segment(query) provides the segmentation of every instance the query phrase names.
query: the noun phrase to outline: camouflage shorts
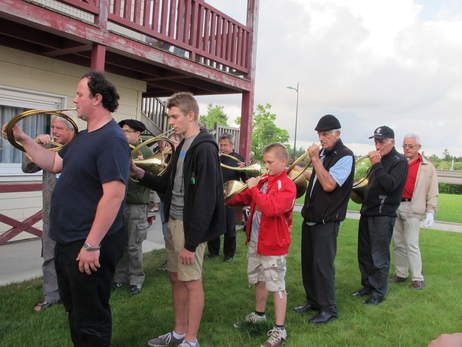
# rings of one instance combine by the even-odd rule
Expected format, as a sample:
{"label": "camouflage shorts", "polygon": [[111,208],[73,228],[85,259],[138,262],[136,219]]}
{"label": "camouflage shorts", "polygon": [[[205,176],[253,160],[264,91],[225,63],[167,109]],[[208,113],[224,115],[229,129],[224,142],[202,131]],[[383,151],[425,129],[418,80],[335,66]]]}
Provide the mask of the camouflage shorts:
{"label": "camouflage shorts", "polygon": [[286,256],[287,255],[273,256],[257,255],[257,244],[251,240],[248,245],[248,268],[247,270],[249,283],[254,285],[260,282],[265,282],[266,289],[271,292],[285,291]]}

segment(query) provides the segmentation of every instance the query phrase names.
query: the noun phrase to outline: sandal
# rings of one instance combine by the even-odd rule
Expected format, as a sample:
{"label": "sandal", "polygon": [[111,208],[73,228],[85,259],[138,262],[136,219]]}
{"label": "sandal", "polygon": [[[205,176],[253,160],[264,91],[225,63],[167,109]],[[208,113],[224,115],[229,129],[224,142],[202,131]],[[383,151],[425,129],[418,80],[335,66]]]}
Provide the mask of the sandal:
{"label": "sandal", "polygon": [[34,311],[39,312],[40,312],[56,304],[54,303],[49,303],[45,301],[44,302],[40,302],[38,303],[33,307]]}

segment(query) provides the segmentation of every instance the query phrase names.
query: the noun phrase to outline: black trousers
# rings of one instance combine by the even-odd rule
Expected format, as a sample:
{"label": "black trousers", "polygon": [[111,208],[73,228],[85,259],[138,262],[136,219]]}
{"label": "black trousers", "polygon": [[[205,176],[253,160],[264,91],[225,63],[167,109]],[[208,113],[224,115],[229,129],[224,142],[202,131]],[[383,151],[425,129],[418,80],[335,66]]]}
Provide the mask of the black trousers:
{"label": "black trousers", "polygon": [[90,275],[79,271],[76,259],[83,244],[83,240],[65,244],[56,244],[55,253],[55,262],[60,295],[68,315],[71,336],[74,346],[81,347],[105,347],[111,345],[112,325],[111,309],[109,303],[112,281],[116,265],[122,255],[123,250],[127,242],[127,235],[122,231],[103,238],[99,260],[101,267]]}
{"label": "black trousers", "polygon": [[390,244],[392,237],[395,217],[383,216],[377,216],[373,217],[361,216],[359,223],[358,246],[358,258],[359,268],[361,275],[361,282],[364,288],[371,290],[372,294],[382,297],[386,296],[388,285],[388,279],[390,264]]}
{"label": "black trousers", "polygon": [[[226,230],[224,234],[224,248],[223,246],[224,257],[234,257],[236,249],[235,213],[233,208],[226,206],[225,205],[226,226]],[[220,248],[220,236],[218,238],[208,241],[208,250],[209,254],[214,255],[218,255]]]}
{"label": "black trousers", "polygon": [[307,302],[314,307],[320,310],[337,313],[335,287],[335,259],[337,247],[337,239],[339,228],[339,223],[335,222],[324,224],[317,224],[313,226],[309,226],[303,221],[302,230],[302,242],[301,249],[302,271],[303,284],[306,292]]}

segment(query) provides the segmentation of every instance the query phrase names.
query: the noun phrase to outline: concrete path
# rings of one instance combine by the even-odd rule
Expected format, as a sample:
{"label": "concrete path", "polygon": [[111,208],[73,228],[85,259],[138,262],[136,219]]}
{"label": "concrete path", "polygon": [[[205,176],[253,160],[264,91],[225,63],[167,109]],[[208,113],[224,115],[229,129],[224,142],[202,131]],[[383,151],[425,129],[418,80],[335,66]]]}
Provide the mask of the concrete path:
{"label": "concrete path", "polygon": [[[43,276],[41,266],[42,262],[41,253],[41,240],[37,238],[34,239],[18,241],[6,245],[0,246],[0,286],[12,283],[24,281]],[[143,242],[143,252],[148,252],[157,249],[164,248],[164,244],[159,213],[155,213],[155,220],[148,231],[147,240]]]}
{"label": "concrete path", "polygon": [[[447,222],[441,221],[435,221],[435,222],[431,228],[428,229],[454,232],[462,232],[462,224],[458,223]],[[355,211],[347,211],[347,215],[346,218],[349,219],[359,220],[360,216],[359,212]],[[302,207],[302,205],[296,205],[294,209],[294,211],[300,212]]]}
{"label": "concrete path", "polygon": [[[41,264],[43,259],[40,257],[41,245],[40,239],[33,239],[31,240],[20,241],[5,245],[0,246],[0,286],[6,285],[10,283],[21,282],[42,276]],[[147,239],[143,244],[143,252],[148,252],[152,250],[164,248],[164,243],[161,228],[160,215],[156,213],[156,219],[148,231]],[[462,232],[462,224],[437,221],[431,229],[455,232]],[[347,218],[352,219],[359,219],[359,212],[347,212]],[[302,205],[296,205],[294,211],[300,212]]]}

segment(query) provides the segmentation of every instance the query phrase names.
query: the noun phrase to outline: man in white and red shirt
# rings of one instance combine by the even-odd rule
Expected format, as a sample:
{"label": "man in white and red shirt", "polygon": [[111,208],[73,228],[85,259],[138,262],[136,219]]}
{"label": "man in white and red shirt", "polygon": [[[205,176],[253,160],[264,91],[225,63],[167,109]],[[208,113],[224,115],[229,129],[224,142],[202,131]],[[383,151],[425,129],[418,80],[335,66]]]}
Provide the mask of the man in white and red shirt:
{"label": "man in white and red shirt", "polygon": [[404,137],[403,144],[403,152],[408,161],[408,174],[403,193],[401,203],[397,211],[397,217],[394,230],[394,251],[396,270],[396,274],[393,280],[395,283],[405,282],[411,272],[412,278],[410,287],[414,289],[424,289],[424,278],[422,272],[422,264],[421,255],[419,247],[419,237],[421,220],[423,220],[423,226],[428,228],[433,224],[438,194],[438,184],[436,172],[434,166],[422,156],[419,152],[421,144],[419,136],[414,134],[409,134]]}

